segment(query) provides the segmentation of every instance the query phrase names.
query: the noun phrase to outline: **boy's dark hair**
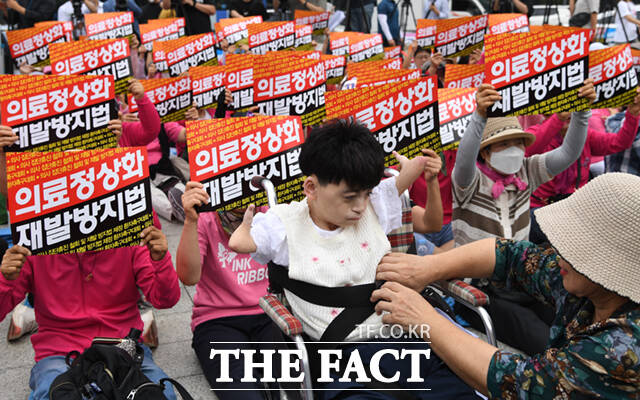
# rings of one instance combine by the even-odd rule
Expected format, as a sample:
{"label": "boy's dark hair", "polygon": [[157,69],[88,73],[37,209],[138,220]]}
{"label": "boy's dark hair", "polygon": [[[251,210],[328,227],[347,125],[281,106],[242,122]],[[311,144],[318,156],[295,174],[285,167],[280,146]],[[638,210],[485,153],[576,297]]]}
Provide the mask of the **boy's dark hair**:
{"label": "boy's dark hair", "polygon": [[344,180],[351,190],[362,190],[371,189],[378,185],[384,174],[384,151],[369,129],[360,123],[348,120],[333,120],[318,128],[311,131],[304,143],[299,158],[299,163],[302,173],[307,176],[316,175],[320,183],[324,185],[331,183],[338,184]]}

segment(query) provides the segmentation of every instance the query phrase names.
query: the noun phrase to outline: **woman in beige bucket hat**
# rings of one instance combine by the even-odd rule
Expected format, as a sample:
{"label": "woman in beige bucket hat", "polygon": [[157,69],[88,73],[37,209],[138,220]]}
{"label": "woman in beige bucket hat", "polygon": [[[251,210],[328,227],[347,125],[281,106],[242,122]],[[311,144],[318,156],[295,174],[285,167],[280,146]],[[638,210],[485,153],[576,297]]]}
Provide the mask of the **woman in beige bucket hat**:
{"label": "woman in beige bucket hat", "polygon": [[[530,228],[530,196],[535,189],[572,165],[581,153],[587,136],[587,124],[591,113],[589,110],[574,112],[565,139],[560,147],[545,153],[525,158],[525,147],[534,142],[535,136],[522,130],[516,117],[486,118],[488,110],[502,97],[491,85],[485,84],[479,87],[476,97],[477,108],[461,140],[452,176],[452,227],[455,247],[491,236],[517,240],[528,240]],[[509,289],[495,288],[490,282],[482,281],[472,282],[488,294],[490,300],[487,310],[493,321],[497,339],[530,354],[538,353],[544,349],[554,311],[526,295],[512,293]],[[483,330],[483,326],[476,314],[463,307],[456,307],[455,311],[477,328]],[[596,94],[590,79],[579,89],[578,95],[593,101]]]}
{"label": "woman in beige bucket hat", "polygon": [[[428,340],[434,352],[467,383],[493,398],[510,399],[538,398],[543,399],[584,399],[589,398],[640,399],[640,275],[638,271],[640,252],[637,239],[640,235],[640,177],[621,173],[609,173],[596,178],[568,198],[536,211],[542,229],[552,244],[552,248],[541,248],[530,242],[488,238],[437,255],[421,257],[396,253],[385,256],[379,266],[376,279],[388,281],[372,295],[372,301],[380,300],[375,310],[390,312],[383,317],[383,322],[408,327],[423,324],[430,325]],[[542,353],[529,357],[498,349],[479,339],[467,335],[437,313],[419,294],[422,288],[435,281],[460,276],[486,277],[497,283],[525,292],[554,307],[556,314],[547,346]]]}

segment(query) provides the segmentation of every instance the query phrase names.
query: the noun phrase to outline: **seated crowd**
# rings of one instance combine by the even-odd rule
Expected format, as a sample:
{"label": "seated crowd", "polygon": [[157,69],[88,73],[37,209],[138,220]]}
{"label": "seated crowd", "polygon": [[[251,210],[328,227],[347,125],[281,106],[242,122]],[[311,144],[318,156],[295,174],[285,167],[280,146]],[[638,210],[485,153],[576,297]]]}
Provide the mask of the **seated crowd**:
{"label": "seated crowd", "polygon": [[[477,107],[457,148],[438,154],[428,148],[412,160],[395,153],[399,174],[385,179],[384,151],[369,130],[357,121],[332,120],[308,132],[299,157],[304,200],[288,204],[211,212],[196,211],[210,199],[202,184],[189,178],[185,121],[163,123],[139,80],[161,77],[141,45],[131,41],[136,79],[130,79],[128,90],[139,106],[136,114],[129,113],[125,95],[119,99],[120,116],[108,123],[120,146],[147,146],[155,223],[141,233],[141,246],[73,254],[33,256],[27,248],[0,242],[0,318],[11,318],[10,340],[37,330],[31,337],[36,359],[30,378],[31,399],[47,399],[52,381],[68,368],[65,355],[88,347],[94,337],[124,337],[132,327],[143,331],[144,372],[154,383],[167,376],[154,362],[150,348],[157,345],[157,327],[150,319],[141,317],[140,303],[160,309],[173,307],[181,297],[179,283],[196,286],[192,316],[192,346],[208,382],[221,400],[239,397],[229,389],[243,389],[242,398],[261,399],[279,386],[240,381],[244,373],[239,360],[230,360],[231,383],[218,383],[222,364],[209,356],[212,340],[226,343],[222,348],[265,349],[285,340],[282,332],[258,304],[269,288],[268,264],[285,277],[284,296],[310,342],[340,342],[344,356],[356,351],[367,365],[378,349],[432,349],[432,356],[420,365],[421,384],[409,379],[412,366],[408,360],[385,358],[380,367],[384,377],[400,371],[397,390],[409,390],[415,398],[433,399],[494,398],[639,398],[640,390],[640,277],[634,268],[640,258],[636,237],[640,236],[640,156],[640,93],[624,109],[590,110],[541,116],[488,118],[487,111],[501,96],[492,85],[480,84],[476,94]],[[498,340],[520,350],[516,353],[494,347],[471,334],[459,324],[483,329],[475,315],[455,304],[456,323],[421,295],[435,281],[468,277],[491,298],[488,307]],[[315,296],[295,288],[301,282],[315,289],[339,288],[368,290],[369,298],[352,299],[362,311],[346,329],[335,322],[348,313],[331,298],[319,304]],[[369,384],[337,380],[317,384],[319,398],[397,398],[393,392],[378,391]],[[415,245],[411,254],[394,252],[387,235],[403,225],[403,193],[409,192]],[[450,59],[410,46],[404,68],[415,65],[424,75],[441,75]],[[0,127],[0,224],[7,194],[5,148],[19,139],[9,126]],[[412,338],[376,340],[367,332],[378,332],[393,323],[406,328],[427,323],[430,334]],[[233,118],[232,93],[226,88],[215,113],[191,107],[185,119]],[[199,18],[215,12],[213,1],[182,0],[176,14]],[[168,222],[183,225],[174,265],[158,215]],[[152,1],[136,17],[155,18],[171,1]],[[260,272],[260,279],[240,283],[232,264]],[[243,0],[234,6],[234,14],[262,13],[265,8]],[[592,103],[595,98],[594,81],[587,79],[577,94]],[[109,8],[110,2],[84,1],[86,12]],[[464,62],[476,63],[483,55],[477,51]],[[20,1],[7,1],[19,13]],[[164,396],[177,398],[169,385]],[[319,7],[305,1],[300,7]],[[36,18],[36,14],[21,15],[23,19]],[[21,73],[35,73],[25,65]],[[32,312],[36,323],[26,322]],[[277,389],[268,396],[279,398]]]}

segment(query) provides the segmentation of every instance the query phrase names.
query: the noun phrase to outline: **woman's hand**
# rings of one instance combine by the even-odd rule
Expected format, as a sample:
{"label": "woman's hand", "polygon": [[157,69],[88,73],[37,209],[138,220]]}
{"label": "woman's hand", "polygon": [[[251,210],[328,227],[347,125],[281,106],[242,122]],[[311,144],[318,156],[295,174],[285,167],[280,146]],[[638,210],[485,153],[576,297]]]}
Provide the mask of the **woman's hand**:
{"label": "woman's hand", "polygon": [[417,292],[396,282],[386,282],[381,288],[374,291],[371,296],[371,301],[376,302],[375,311],[379,316],[383,311],[388,313],[383,316],[382,321],[387,324],[394,324],[401,325],[407,331],[413,327],[425,324],[425,318],[429,312],[433,311],[433,307]]}
{"label": "woman's hand", "polygon": [[430,278],[430,268],[424,263],[434,256],[420,256],[403,253],[391,253],[384,256],[378,265],[376,276],[376,280],[383,281],[391,281],[400,283],[417,291],[421,291],[424,287],[434,281],[435,279]]}
{"label": "woman's hand", "polygon": [[502,98],[498,91],[492,85],[488,84],[482,84],[478,89],[477,94],[476,92],[477,111],[480,116],[487,118],[487,110],[497,101],[501,100]]}

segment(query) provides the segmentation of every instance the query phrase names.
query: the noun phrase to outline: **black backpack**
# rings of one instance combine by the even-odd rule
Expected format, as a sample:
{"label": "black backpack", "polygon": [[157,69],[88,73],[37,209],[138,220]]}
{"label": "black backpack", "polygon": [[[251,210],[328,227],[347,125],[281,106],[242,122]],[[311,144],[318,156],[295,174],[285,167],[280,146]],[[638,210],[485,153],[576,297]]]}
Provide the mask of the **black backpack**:
{"label": "black backpack", "polygon": [[[123,345],[94,343],[81,354],[76,351],[69,352],[65,359],[70,369],[56,377],[49,389],[49,399],[55,400],[167,400],[163,393],[166,381],[171,383],[184,400],[193,400],[187,391],[177,382],[169,378],[163,378],[158,385],[147,378],[141,370],[141,366],[144,355],[142,347],[138,343],[140,331],[136,329],[132,329],[129,335],[122,341]],[[76,358],[71,362],[72,357]]]}

